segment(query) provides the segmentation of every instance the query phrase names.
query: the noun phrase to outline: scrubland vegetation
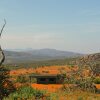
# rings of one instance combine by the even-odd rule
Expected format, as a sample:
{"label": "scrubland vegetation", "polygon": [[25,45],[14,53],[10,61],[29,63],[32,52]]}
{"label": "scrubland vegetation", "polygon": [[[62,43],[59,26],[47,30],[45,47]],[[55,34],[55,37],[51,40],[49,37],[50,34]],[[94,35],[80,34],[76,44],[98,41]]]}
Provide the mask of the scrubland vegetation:
{"label": "scrubland vegetation", "polygon": [[[3,100],[99,100],[100,98],[100,85],[99,87],[100,81],[100,77],[98,75],[94,77],[91,76],[93,76],[91,71],[91,74],[88,66],[87,68],[84,67],[80,70],[78,66],[71,65],[59,66],[55,66],[51,65],[53,66],[48,66],[33,68],[26,69],[24,68],[15,70],[11,70],[10,72],[10,76],[11,80],[13,83],[15,87],[15,91],[14,89],[13,93],[9,93],[9,95],[7,95],[7,97],[4,96]],[[41,73],[52,74],[52,73],[54,74],[61,73],[62,76],[66,76],[63,84],[52,84],[54,85],[46,84],[47,85],[41,84],[36,84],[36,80],[34,79],[31,80],[31,84],[30,81],[29,75],[34,74],[36,73],[41,74]],[[99,85],[94,85],[97,84]],[[98,86],[98,90],[97,88]]]}
{"label": "scrubland vegetation", "polygon": [[[96,62],[96,63],[91,62],[93,61],[88,61],[88,60],[84,58],[78,59],[80,58],[73,58],[66,61],[68,59],[63,60],[41,61],[38,63],[24,64],[20,64],[16,66],[12,65],[3,65],[3,67],[0,67],[0,69],[2,72],[0,75],[0,81],[3,81],[1,82],[0,83],[0,92],[1,100],[99,100],[100,98],[100,73],[99,67],[100,69],[100,64]],[[62,76],[59,76],[64,78],[64,82],[61,84],[37,84],[35,79],[34,78],[30,80],[30,75],[34,75],[35,74],[57,74]],[[8,66],[8,70],[7,68]]]}

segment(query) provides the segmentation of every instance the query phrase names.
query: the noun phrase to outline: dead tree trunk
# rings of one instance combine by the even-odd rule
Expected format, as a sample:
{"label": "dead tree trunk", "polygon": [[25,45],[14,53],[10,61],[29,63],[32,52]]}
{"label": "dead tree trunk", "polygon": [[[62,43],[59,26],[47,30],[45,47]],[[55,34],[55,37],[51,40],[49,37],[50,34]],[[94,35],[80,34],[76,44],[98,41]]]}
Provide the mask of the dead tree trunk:
{"label": "dead tree trunk", "polygon": [[[5,59],[5,56],[3,51],[1,47],[1,44],[0,46],[0,66],[1,66]],[[0,39],[4,28],[6,24],[6,20],[4,20],[4,24],[0,32]]]}

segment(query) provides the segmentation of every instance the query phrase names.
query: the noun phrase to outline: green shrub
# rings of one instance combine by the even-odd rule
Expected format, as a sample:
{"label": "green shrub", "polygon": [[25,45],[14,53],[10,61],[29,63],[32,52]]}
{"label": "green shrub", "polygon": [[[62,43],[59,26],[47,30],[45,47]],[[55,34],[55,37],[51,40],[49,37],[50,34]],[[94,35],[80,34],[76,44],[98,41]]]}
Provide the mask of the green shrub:
{"label": "green shrub", "polygon": [[28,100],[26,99],[32,100],[30,99],[35,100],[35,98],[38,98],[38,100],[47,92],[43,91],[42,91],[31,88],[33,87],[26,86],[28,87],[22,87],[20,88],[15,92],[11,94],[6,98],[3,99],[6,100],[16,100],[21,99]]}
{"label": "green shrub", "polygon": [[0,67],[0,100],[1,100],[5,97],[9,95],[11,93],[15,91],[15,88],[12,82],[11,80],[10,82],[9,70],[4,67]]}
{"label": "green shrub", "polygon": [[16,81],[20,83],[26,83],[27,82],[27,78],[23,75],[20,75],[18,76]]}
{"label": "green shrub", "polygon": [[28,87],[22,87],[20,88],[15,92],[11,94],[7,97],[2,100],[41,100],[43,96],[44,97],[45,97],[46,100],[59,100],[59,96],[55,93],[52,93],[48,95],[45,95],[48,93],[45,91],[38,90],[31,88],[33,87],[26,86]]}
{"label": "green shrub", "polygon": [[55,93],[51,93],[50,96],[47,97],[46,100],[60,100],[58,95]]}
{"label": "green shrub", "polygon": [[83,100],[83,97],[78,97],[78,99],[76,100]]}
{"label": "green shrub", "polygon": [[98,77],[99,78],[95,78],[94,81],[95,84],[100,84],[100,78]]}

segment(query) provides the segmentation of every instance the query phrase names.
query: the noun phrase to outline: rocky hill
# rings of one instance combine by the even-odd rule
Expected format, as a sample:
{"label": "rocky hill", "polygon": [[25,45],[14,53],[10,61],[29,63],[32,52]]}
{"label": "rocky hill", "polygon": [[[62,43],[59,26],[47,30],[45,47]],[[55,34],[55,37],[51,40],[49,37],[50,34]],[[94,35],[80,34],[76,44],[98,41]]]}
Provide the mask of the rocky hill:
{"label": "rocky hill", "polygon": [[100,53],[97,53],[93,54],[87,55],[83,57],[82,56],[80,60],[84,60],[86,62],[100,62]]}

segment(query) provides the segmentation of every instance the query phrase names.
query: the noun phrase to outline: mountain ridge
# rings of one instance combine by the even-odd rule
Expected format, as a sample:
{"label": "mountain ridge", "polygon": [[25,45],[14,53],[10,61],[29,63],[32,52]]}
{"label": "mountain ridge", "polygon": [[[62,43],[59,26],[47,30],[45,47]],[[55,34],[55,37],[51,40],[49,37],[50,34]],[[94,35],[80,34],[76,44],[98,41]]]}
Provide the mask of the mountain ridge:
{"label": "mountain ridge", "polygon": [[9,63],[16,62],[14,63],[18,62],[33,61],[49,60],[58,59],[63,59],[73,57],[83,56],[84,54],[77,53],[68,51],[62,51],[54,49],[50,49],[47,48],[43,49],[36,49],[38,50],[34,49],[19,51],[10,51],[4,50],[5,55],[6,57],[6,61],[4,62]]}

